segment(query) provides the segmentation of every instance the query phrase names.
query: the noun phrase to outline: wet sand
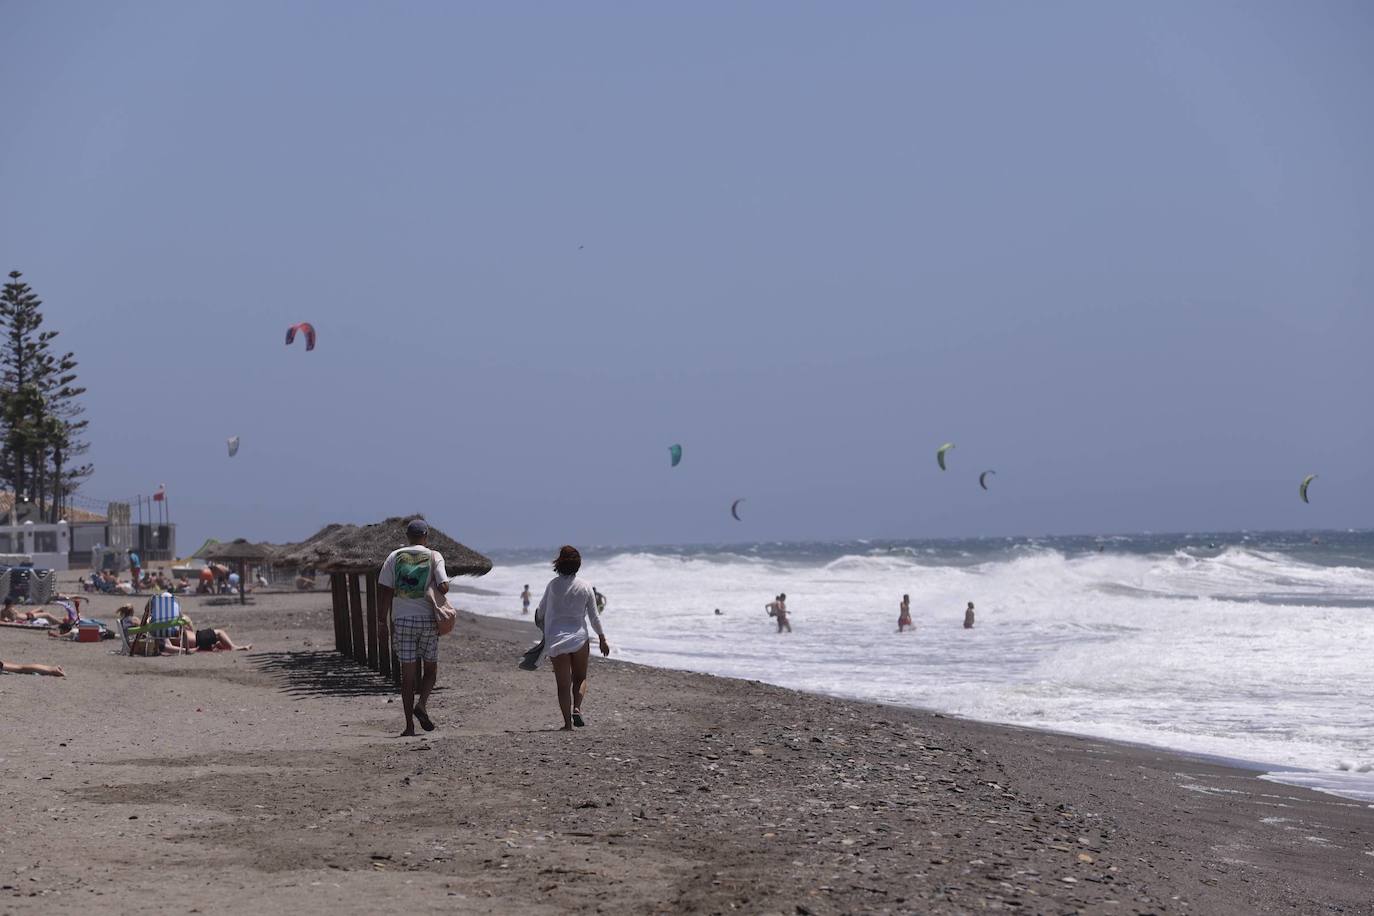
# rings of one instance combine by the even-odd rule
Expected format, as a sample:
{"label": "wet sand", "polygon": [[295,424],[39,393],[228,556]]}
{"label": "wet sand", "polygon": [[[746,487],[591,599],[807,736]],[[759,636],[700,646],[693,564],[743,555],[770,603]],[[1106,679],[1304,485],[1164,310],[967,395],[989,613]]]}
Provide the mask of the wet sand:
{"label": "wet sand", "polygon": [[[524,673],[513,666],[533,627],[466,615],[443,647],[439,690],[429,704],[439,730],[417,739],[399,739],[400,705],[388,685],[334,653],[326,594],[265,596],[248,608],[184,605],[199,625],[224,627],[255,652],[131,660],[111,653],[117,643],[76,644],[0,629],[0,659],[62,664],[68,679],[0,675],[0,913],[178,912],[777,913],[961,913],[991,909],[1030,913],[1374,913],[1374,811],[1358,803],[1262,781],[1252,772],[1156,750],[963,721],[923,712],[817,697],[760,684],[593,659],[588,729],[560,734],[551,672]],[[112,621],[116,598],[96,598],[89,615]],[[614,645],[615,612],[604,621]]]}

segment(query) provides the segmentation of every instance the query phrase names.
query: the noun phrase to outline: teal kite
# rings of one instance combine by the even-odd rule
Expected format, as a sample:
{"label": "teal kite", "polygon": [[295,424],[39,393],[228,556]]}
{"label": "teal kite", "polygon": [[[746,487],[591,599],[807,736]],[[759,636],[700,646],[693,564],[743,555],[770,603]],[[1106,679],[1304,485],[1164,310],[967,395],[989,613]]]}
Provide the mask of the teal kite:
{"label": "teal kite", "polygon": [[953,443],[944,443],[937,451],[937,461],[941,471],[946,470],[945,457],[945,453],[949,450],[955,447]]}
{"label": "teal kite", "polygon": [[1299,493],[1301,498],[1304,503],[1309,503],[1308,494],[1308,487],[1311,482],[1316,479],[1318,475],[1314,474],[1311,474],[1306,476],[1300,485]]}
{"label": "teal kite", "polygon": [[674,444],[669,447],[672,468],[680,464],[682,457],[682,446],[679,444]]}

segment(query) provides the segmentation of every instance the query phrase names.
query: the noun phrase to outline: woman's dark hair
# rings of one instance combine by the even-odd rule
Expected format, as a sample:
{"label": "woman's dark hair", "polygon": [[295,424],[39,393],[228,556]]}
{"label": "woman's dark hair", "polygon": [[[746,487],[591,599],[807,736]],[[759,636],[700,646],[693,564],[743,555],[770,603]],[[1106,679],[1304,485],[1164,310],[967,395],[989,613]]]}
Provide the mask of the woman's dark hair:
{"label": "woman's dark hair", "polygon": [[553,563],[553,569],[560,575],[574,575],[581,567],[581,556],[577,549],[569,545],[564,545],[560,550],[559,554]]}

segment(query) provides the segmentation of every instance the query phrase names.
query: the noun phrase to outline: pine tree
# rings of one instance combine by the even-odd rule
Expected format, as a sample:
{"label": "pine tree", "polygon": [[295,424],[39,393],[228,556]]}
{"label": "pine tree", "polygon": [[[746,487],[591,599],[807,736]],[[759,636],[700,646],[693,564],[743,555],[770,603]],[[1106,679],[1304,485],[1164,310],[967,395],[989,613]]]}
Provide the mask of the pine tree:
{"label": "pine tree", "polygon": [[76,360],[71,352],[56,357],[50,347],[59,332],[43,329],[42,302],[14,270],[0,293],[0,481],[14,492],[17,501],[29,500],[41,507],[42,517],[53,522],[60,518],[67,498],[92,471],[91,465],[72,465],[89,447],[80,436],[87,426],[77,399],[86,390],[76,385]]}

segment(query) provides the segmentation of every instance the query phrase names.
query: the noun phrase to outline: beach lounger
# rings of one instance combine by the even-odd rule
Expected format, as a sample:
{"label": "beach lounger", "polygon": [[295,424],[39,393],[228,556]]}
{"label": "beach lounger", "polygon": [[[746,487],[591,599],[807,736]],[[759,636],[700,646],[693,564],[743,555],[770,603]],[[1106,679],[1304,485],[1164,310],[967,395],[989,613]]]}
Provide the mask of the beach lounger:
{"label": "beach lounger", "polygon": [[[132,623],[133,617],[126,617],[121,622],[121,629],[127,654],[134,655],[134,644],[138,637],[145,635],[154,638],[171,638],[179,634],[180,630],[188,625],[188,621],[182,616],[180,605],[171,594],[162,594],[152,597],[148,623],[136,625]],[[151,639],[145,641],[145,645],[152,645]]]}

